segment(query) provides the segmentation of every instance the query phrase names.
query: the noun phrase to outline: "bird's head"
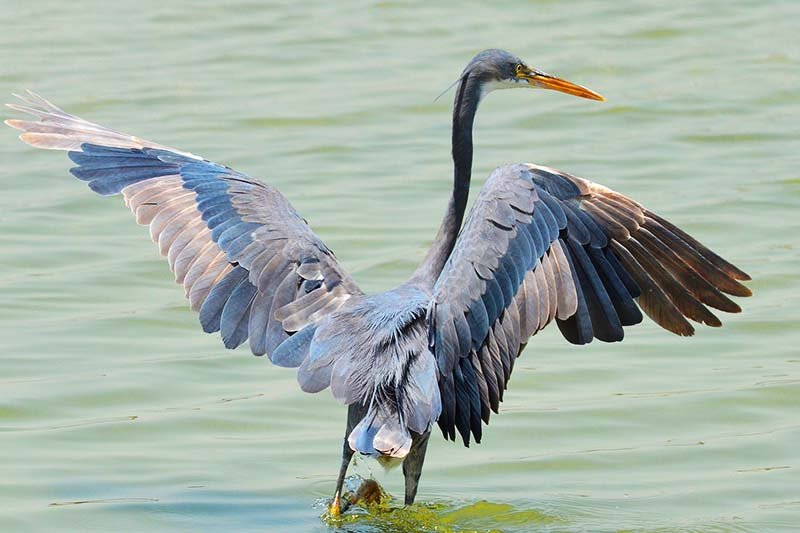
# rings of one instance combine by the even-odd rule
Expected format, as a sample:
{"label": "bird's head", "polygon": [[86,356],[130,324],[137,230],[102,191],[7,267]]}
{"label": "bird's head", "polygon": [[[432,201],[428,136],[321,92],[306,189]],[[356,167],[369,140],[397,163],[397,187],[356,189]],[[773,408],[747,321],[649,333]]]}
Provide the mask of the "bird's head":
{"label": "bird's head", "polygon": [[491,49],[479,53],[471,61],[464,70],[460,79],[463,83],[468,77],[471,81],[479,83],[481,98],[494,89],[518,88],[536,88],[553,90],[589,99],[604,101],[601,95],[587,88],[546,73],[529,65],[516,56],[503,50]]}

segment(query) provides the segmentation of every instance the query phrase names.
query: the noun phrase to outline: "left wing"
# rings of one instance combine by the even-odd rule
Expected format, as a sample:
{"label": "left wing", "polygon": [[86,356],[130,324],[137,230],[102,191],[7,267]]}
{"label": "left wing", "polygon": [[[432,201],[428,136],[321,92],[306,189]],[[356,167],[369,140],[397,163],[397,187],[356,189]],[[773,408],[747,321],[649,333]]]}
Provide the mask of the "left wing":
{"label": "left wing", "polygon": [[434,295],[428,313],[429,344],[438,364],[442,409],[439,424],[446,437],[454,439],[457,428],[467,446],[471,433],[479,443],[481,436],[481,420],[488,423],[490,411],[497,411],[516,359],[530,337],[555,319],[564,337],[573,344],[586,344],[594,338],[609,342],[623,339],[623,327],[641,322],[640,306],[658,325],[681,336],[693,335],[694,329],[686,318],[714,327],[722,324],[706,305],[734,314],[742,309],[722,293],[748,297],[751,291],[736,280],[748,280],[749,276],[664,219],[629,198],[598,184],[550,168],[534,165],[508,165],[495,170],[485,184],[458,237],[455,247],[434,287]]}
{"label": "left wing", "polygon": [[220,331],[225,346],[233,349],[249,339],[251,351],[257,355],[270,354],[294,333],[340,307],[348,298],[362,293],[331,252],[277,189],[239,172],[182,151],[111,130],[67,113],[31,92],[22,98],[24,105],[8,104],[10,108],[34,116],[36,120],[7,120],[5,124],[22,131],[21,140],[37,148],[64,150],[77,165],[69,171],[101,195],[123,194],[127,206],[133,211],[139,224],[149,225],[150,234],[169,264],[206,332]]}

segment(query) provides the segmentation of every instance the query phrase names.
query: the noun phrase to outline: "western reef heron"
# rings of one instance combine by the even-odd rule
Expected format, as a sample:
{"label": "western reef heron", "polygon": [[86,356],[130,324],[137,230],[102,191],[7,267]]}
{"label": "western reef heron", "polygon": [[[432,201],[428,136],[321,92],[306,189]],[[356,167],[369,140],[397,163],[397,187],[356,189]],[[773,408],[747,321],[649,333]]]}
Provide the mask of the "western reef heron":
{"label": "western reef heron", "polygon": [[708,307],[735,314],[741,308],[724,294],[749,297],[751,291],[739,282],[750,277],[668,221],[628,197],[599,184],[548,167],[525,163],[500,166],[490,174],[463,225],[471,178],[473,121],[480,102],[491,90],[503,88],[544,88],[594,100],[604,99],[591,90],[537,70],[507,51],[483,50],[469,62],[457,82],[452,122],[453,189],[442,224],[426,257],[406,283],[380,294],[365,295],[311,228],[276,188],[229,168],[194,155],[112,130],[71,115],[31,92],[10,108],[32,115],[35,120],[6,120],[7,125],[22,131],[21,140],[37,148],[65,150],[76,165],[70,172],[102,196],[121,193],[140,224],[146,224],[207,332],[219,332],[227,349],[248,341],[254,355],[266,355],[278,366],[296,368],[301,390],[314,393],[330,388],[334,397],[349,408],[341,463],[330,511],[339,515],[343,480],[355,451],[389,463],[402,461],[407,505],[414,501],[432,427],[437,423],[446,439],[480,442],[483,425],[497,412],[515,362],[531,336],[553,321],[570,344],[623,340],[623,327],[642,322],[642,311],[663,328],[684,337],[695,333],[688,319],[711,326],[722,325]]}

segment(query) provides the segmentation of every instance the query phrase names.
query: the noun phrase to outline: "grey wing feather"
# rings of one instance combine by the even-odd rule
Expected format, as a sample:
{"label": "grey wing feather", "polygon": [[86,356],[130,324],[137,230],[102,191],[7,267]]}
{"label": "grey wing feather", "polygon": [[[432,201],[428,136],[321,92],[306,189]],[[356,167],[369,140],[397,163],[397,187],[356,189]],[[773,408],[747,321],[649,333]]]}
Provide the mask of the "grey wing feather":
{"label": "grey wing feather", "polygon": [[[118,132],[73,116],[32,92],[20,97],[22,104],[9,104],[10,108],[34,116],[36,120],[7,120],[5,124],[22,131],[21,140],[37,148],[66,150],[77,165],[70,171],[101,195],[121,193],[139,224],[150,226],[150,236],[167,259],[177,281],[183,285],[192,309],[199,312],[204,331],[220,331],[226,347],[234,348],[249,338],[253,354],[271,354],[292,334],[316,322],[361,291],[324,244],[275,188],[198,156]],[[303,349],[307,344],[295,342],[292,350]]]}
{"label": "grey wing feather", "polygon": [[695,331],[686,318],[713,326],[722,325],[705,305],[735,313],[741,309],[722,293],[748,297],[751,291],[739,282],[750,277],[668,222],[627,197],[598,184],[546,167],[528,164],[503,166],[494,171],[484,186],[435,285],[428,313],[429,344],[438,365],[442,409],[439,424],[446,438],[454,439],[457,430],[467,446],[471,436],[480,442],[481,430],[478,417],[488,424],[490,411],[497,411],[516,359],[530,337],[555,319],[566,340],[581,345],[595,338],[605,341],[620,341],[625,327],[641,322],[640,306],[657,324],[679,335],[691,335]]}

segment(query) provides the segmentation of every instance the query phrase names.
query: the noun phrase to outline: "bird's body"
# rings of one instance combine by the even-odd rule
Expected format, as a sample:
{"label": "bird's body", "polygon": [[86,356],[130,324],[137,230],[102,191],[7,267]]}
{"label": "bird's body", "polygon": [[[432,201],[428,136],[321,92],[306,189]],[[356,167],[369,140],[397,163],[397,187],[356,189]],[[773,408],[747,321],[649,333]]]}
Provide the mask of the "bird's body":
{"label": "bird's body", "polygon": [[729,312],[741,311],[724,293],[747,297],[751,292],[739,282],[750,277],[670,223],[629,198],[603,186],[551,168],[526,163],[499,166],[487,180],[463,226],[471,177],[473,120],[481,101],[493,88],[540,87],[601,101],[595,92],[536,70],[504,50],[489,50],[476,55],[458,79],[453,115],[453,190],[444,219],[425,259],[406,284],[376,295],[365,295],[307,223],[275,188],[233,170],[187,153],[117,132],[66,113],[33,93],[13,108],[36,116],[38,121],[8,120],[25,142],[41,148],[67,150],[77,166],[70,171],[101,195],[122,193],[127,205],[150,231],[207,332],[219,331],[228,349],[248,341],[254,355],[267,354],[276,365],[296,368],[301,389],[316,393],[329,387],[334,397],[349,407],[342,460],[332,511],[340,512],[339,496],[352,453],[359,452],[390,463],[402,460],[406,484],[405,503],[413,503],[432,427],[437,423],[446,438],[480,442],[482,426],[499,407],[516,359],[532,335],[554,320],[569,343],[622,340],[624,328],[642,321],[641,309],[662,327],[682,336],[695,332],[687,318],[713,326],[721,324],[705,305]]}
{"label": "bird's body", "polygon": [[[439,409],[435,362],[427,346],[426,310],[431,294],[422,287],[406,284],[376,295],[354,297],[324,319],[316,329],[311,346],[293,352],[294,358],[290,361],[281,358],[283,351],[278,349],[272,360],[281,365],[298,367],[299,382],[330,386],[333,396],[346,405],[362,405],[367,407],[367,415],[349,436],[350,447],[359,452],[374,456],[404,457],[411,447],[411,432],[425,433],[437,418]],[[312,349],[325,355],[317,359],[310,353]],[[305,360],[316,361],[307,365],[303,366]],[[323,358],[331,358],[330,364]]]}

